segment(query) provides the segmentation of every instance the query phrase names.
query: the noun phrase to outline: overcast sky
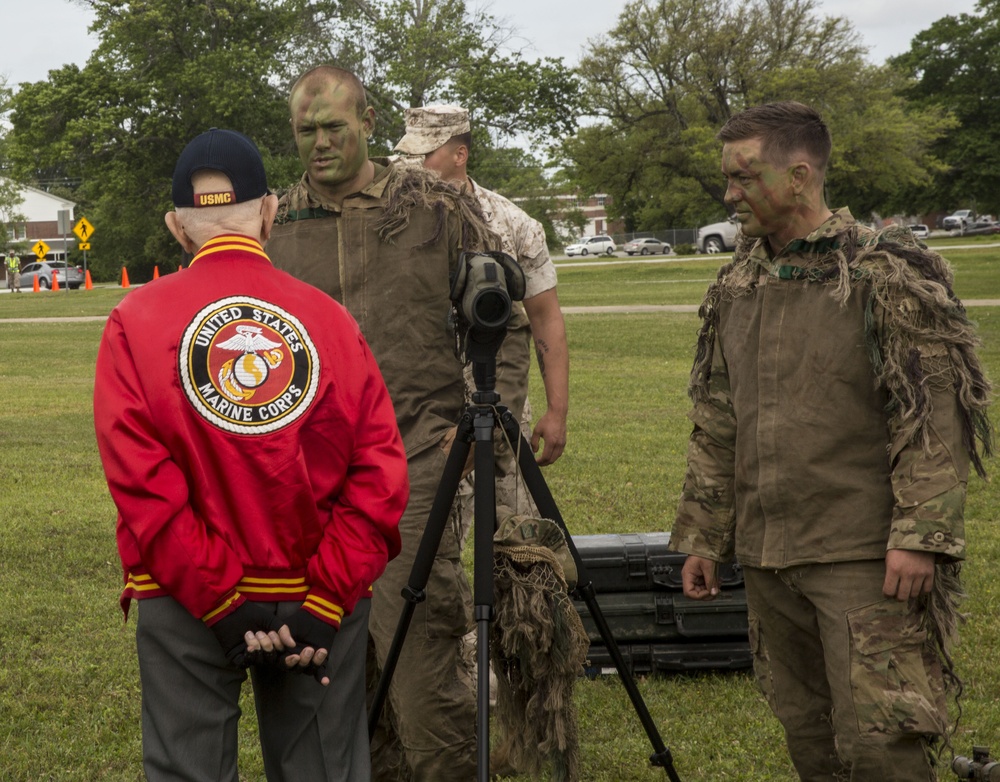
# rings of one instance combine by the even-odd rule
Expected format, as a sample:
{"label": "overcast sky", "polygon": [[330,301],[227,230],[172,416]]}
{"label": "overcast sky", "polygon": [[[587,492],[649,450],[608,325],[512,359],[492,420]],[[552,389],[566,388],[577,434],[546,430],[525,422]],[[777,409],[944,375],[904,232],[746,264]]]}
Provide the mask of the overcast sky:
{"label": "overcast sky", "polygon": [[[83,66],[96,41],[87,31],[93,16],[68,0],[23,0],[4,3],[3,19],[7,42],[0,50],[0,73],[6,76],[10,85],[47,79],[47,72],[70,62]],[[576,64],[587,42],[612,27],[624,5],[623,0],[495,0],[490,5],[492,13],[509,21],[531,45],[527,55],[563,57],[570,64]],[[876,62],[906,51],[912,38],[942,16],[974,12],[976,0],[840,0],[817,0],[821,14],[848,16],[871,51],[871,59]]]}

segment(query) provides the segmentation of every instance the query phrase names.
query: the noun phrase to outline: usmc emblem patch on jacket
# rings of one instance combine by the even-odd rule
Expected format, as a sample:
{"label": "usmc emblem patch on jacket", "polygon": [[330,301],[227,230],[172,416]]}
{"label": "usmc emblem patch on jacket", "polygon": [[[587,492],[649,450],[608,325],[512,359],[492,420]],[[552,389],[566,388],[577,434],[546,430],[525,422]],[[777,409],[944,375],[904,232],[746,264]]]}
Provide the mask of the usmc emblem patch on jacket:
{"label": "usmc emblem patch on jacket", "polygon": [[306,412],[315,396],[319,378],[319,358],[313,342],[299,320],[283,309],[260,299],[245,297],[234,297],[213,302],[198,313],[184,331],[178,357],[180,378],[186,397],[203,419],[224,430],[244,434],[265,434],[287,426]]}

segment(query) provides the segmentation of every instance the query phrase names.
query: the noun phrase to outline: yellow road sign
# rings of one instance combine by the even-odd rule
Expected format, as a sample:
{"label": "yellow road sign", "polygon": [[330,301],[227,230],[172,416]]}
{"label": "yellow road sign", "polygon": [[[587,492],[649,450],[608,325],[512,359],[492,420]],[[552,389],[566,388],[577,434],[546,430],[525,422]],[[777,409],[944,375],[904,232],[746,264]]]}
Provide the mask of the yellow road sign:
{"label": "yellow road sign", "polygon": [[73,229],[74,234],[78,237],[81,242],[88,242],[95,228],[92,225],[85,217],[81,217],[74,226]]}
{"label": "yellow road sign", "polygon": [[38,259],[44,259],[50,249],[48,245],[44,241],[40,240],[32,247],[32,249]]}
{"label": "yellow road sign", "polygon": [[84,251],[90,250],[91,246],[89,242],[80,242],[78,245],[79,250]]}

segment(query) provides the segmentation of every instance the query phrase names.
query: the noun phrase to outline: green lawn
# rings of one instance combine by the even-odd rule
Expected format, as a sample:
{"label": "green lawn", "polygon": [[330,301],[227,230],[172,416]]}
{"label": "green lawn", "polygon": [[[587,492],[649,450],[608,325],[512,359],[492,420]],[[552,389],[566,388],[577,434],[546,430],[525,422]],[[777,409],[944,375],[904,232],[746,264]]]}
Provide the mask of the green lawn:
{"label": "green lawn", "polygon": [[[93,368],[102,322],[0,322],[0,392],[7,401],[0,421],[0,779],[19,781],[141,780],[138,676],[134,652],[134,623],[123,624],[117,601],[121,578],[113,536],[115,514],[100,469],[91,420]],[[544,474],[573,534],[666,530],[670,527],[682,476],[687,433],[685,388],[697,323],[694,314],[567,315],[572,367],[569,443],[566,454]],[[650,678],[639,686],[682,780],[794,781],[780,731],[747,673]],[[997,484],[972,479],[968,505],[967,622],[956,658],[966,686],[956,750],[969,756],[973,743],[1000,749],[1000,670],[1000,589],[993,568],[1000,559],[1000,536],[993,511],[1000,503]],[[664,772],[647,766],[651,747],[617,677],[579,681],[578,698],[583,746],[583,779],[592,782],[663,780]],[[560,271],[560,298],[563,305],[696,303],[721,259],[700,259],[684,263],[566,268]],[[102,317],[127,291],[107,289],[0,297],[0,319],[64,316]],[[1000,298],[1000,248],[945,252],[956,268],[958,293],[966,299]],[[985,359],[993,377],[1000,378],[1000,308],[971,308],[983,334]],[[247,695],[240,764],[245,780],[263,780],[260,752],[255,745],[251,703]],[[531,378],[536,408],[543,400],[539,379]]]}

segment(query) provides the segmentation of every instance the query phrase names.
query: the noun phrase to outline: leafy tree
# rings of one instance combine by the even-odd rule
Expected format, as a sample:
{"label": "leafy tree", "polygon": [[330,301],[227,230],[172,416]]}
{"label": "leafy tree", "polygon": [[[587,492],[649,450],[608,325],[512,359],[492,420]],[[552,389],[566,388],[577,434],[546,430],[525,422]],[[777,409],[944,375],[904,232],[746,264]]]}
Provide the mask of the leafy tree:
{"label": "leafy tree", "polygon": [[99,44],[83,70],[71,65],[50,73],[48,81],[23,86],[14,97],[9,155],[15,171],[22,179],[80,181],[74,197],[95,226],[93,259],[95,275],[113,279],[127,263],[131,279],[148,279],[156,262],[169,271],[181,260],[180,251],[163,226],[162,215],[170,206],[170,182],[173,166],[182,148],[194,135],[214,126],[238,129],[253,138],[262,149],[277,152],[276,159],[267,158],[273,169],[289,172],[294,154],[288,133],[282,67],[279,57],[299,19],[300,4],[289,0],[85,0],[94,11]]}
{"label": "leafy tree", "polygon": [[914,189],[912,199],[926,210],[971,207],[982,213],[1000,213],[1000,49],[1000,1],[983,0],[975,13],[944,17],[916,36],[909,51],[890,62],[913,80],[904,95],[928,112],[952,113],[959,122],[933,144],[932,150],[947,166],[935,179],[932,187]]}
{"label": "leafy tree", "polygon": [[24,181],[65,186],[95,227],[91,258],[96,277],[115,278],[126,263],[132,280],[150,277],[154,262],[170,270],[181,255],[162,225],[162,213],[169,208],[169,184],[175,159],[188,139],[212,126],[240,129],[261,147],[273,187],[294,183],[301,171],[289,131],[286,98],[291,79],[307,67],[330,60],[357,73],[365,80],[381,118],[374,147],[387,152],[403,132],[402,108],[434,102],[463,102],[487,131],[477,160],[486,166],[498,139],[530,134],[544,139],[572,130],[580,88],[571,71],[556,60],[529,62],[504,48],[507,33],[484,12],[467,13],[464,0],[78,0],[93,9],[99,44],[84,68],[69,66],[50,72],[47,81],[24,85],[13,98],[8,155],[11,173]]}
{"label": "leafy tree", "polygon": [[611,208],[633,230],[656,228],[671,224],[697,224],[720,218],[723,213],[724,182],[719,172],[719,144],[713,136],[728,118],[749,105],[792,98],[816,106],[830,126],[834,139],[834,154],[828,178],[829,200],[834,205],[848,204],[859,216],[900,201],[904,186],[926,183],[938,165],[927,146],[950,125],[950,119],[936,111],[912,110],[893,92],[903,84],[889,69],[870,65],[854,31],[844,18],[817,16],[815,0],[744,0],[736,5],[724,0],[631,0],[606,38],[596,41],[579,67],[590,109],[600,123],[585,128],[565,143],[564,151],[573,176],[583,192],[609,192],[613,197]]}
{"label": "leafy tree", "polygon": [[[9,248],[20,249],[9,237],[11,231],[16,224],[24,221],[24,216],[17,210],[22,200],[17,184],[10,178],[10,172],[7,165],[0,162],[0,233],[0,250],[5,250]],[[7,160],[6,145],[6,130],[11,91],[8,87],[6,78],[0,75],[0,161]]]}
{"label": "leafy tree", "polygon": [[553,219],[557,208],[537,156],[511,144],[530,144],[539,150],[574,131],[581,104],[580,81],[561,59],[547,58],[531,61],[509,46],[514,33],[481,8],[470,9],[464,0],[322,0],[310,6],[313,15],[295,49],[301,67],[320,61],[332,61],[357,73],[365,83],[378,117],[371,148],[377,153],[388,153],[404,132],[404,109],[438,103],[458,103],[469,110],[475,138],[469,173],[487,187],[516,201],[544,225],[550,245],[561,243]]}
{"label": "leafy tree", "polygon": [[295,47],[300,68],[322,61],[334,62],[355,72],[366,85],[379,118],[374,142],[388,151],[402,135],[404,109],[438,103],[455,103],[468,108],[476,124],[486,128],[494,142],[523,135],[535,139],[556,138],[575,131],[581,92],[575,74],[556,57],[527,61],[520,52],[509,48],[513,33],[482,8],[470,10],[464,0],[321,0],[310,7],[310,22]]}
{"label": "leafy tree", "polygon": [[310,21],[302,27],[291,56],[300,71],[317,62],[329,61],[352,70],[363,79],[378,118],[371,144],[374,152],[388,153],[404,132],[404,109],[438,103],[456,103],[468,109],[475,135],[469,173],[484,185],[516,200],[544,225],[551,245],[561,243],[553,222],[556,206],[537,156],[511,144],[516,141],[541,149],[575,130],[581,103],[580,83],[575,74],[558,59],[526,60],[520,51],[509,48],[513,33],[483,9],[470,9],[464,0],[321,0],[309,6]]}

